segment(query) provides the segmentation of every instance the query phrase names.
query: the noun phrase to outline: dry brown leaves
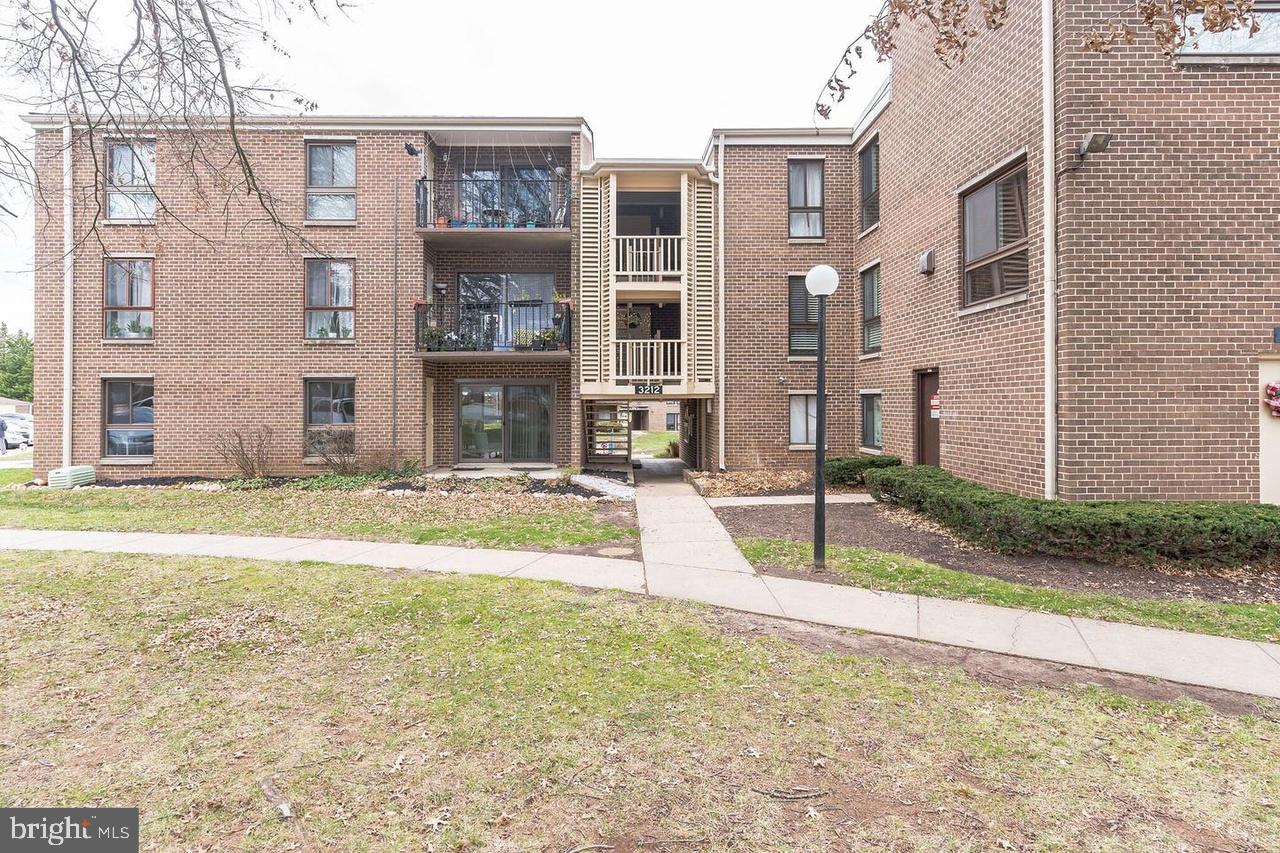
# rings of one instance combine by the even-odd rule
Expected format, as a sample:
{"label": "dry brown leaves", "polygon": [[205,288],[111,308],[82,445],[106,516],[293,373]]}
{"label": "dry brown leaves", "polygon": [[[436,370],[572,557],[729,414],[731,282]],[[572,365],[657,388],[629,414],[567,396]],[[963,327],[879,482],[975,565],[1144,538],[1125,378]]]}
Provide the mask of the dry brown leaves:
{"label": "dry brown leaves", "polygon": [[299,643],[299,632],[297,626],[282,614],[262,608],[246,608],[206,617],[196,617],[166,629],[153,636],[150,643],[152,647],[165,648],[182,661],[197,653],[210,653],[217,657],[225,655],[232,646],[257,654],[275,654]]}
{"label": "dry brown leaves", "polygon": [[701,473],[694,478],[699,490],[706,497],[731,497],[796,492],[808,489],[812,482],[812,472],[799,469],[761,469],[715,473]]}
{"label": "dry brown leaves", "polygon": [[84,612],[79,606],[59,599],[44,599],[37,601],[23,603],[5,612],[5,621],[15,627],[26,629],[42,627],[52,623],[78,617]]}

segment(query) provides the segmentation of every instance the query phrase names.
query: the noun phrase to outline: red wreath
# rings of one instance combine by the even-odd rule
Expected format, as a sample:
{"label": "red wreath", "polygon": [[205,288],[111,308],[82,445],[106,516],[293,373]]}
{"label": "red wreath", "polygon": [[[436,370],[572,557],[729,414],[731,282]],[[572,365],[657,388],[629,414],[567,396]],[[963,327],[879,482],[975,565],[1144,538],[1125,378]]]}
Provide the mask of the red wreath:
{"label": "red wreath", "polygon": [[1275,417],[1280,418],[1280,382],[1273,382],[1266,385],[1264,403],[1270,408],[1271,414]]}

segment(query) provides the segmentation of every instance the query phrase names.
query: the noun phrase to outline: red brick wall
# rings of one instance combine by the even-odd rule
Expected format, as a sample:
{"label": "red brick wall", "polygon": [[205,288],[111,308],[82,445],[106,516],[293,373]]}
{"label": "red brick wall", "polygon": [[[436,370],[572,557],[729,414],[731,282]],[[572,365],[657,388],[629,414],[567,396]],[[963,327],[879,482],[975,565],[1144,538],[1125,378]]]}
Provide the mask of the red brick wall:
{"label": "red brick wall", "polygon": [[[805,272],[815,264],[829,263],[841,273],[842,286],[828,303],[828,443],[833,453],[849,453],[857,446],[855,433],[857,393],[854,382],[858,328],[854,322],[856,268],[852,256],[857,224],[853,190],[853,153],[848,145],[801,146],[733,144],[732,137],[726,143],[724,168],[725,368],[721,391],[725,394],[726,468],[739,469],[771,466],[806,467],[813,465],[813,450],[789,450],[789,391],[815,391],[816,359],[788,356],[788,275]],[[824,157],[825,241],[798,243],[788,239],[788,156]],[[708,466],[717,464],[715,414],[706,417]]]}
{"label": "red brick wall", "polygon": [[573,420],[582,416],[574,406],[575,400],[572,390],[574,373],[568,361],[557,363],[535,363],[514,360],[500,363],[452,360],[425,364],[425,381],[434,383],[434,399],[432,423],[434,438],[434,465],[453,465],[456,460],[456,445],[458,384],[463,381],[478,380],[529,380],[531,385],[546,382],[553,385],[554,407],[552,426],[554,431],[553,460],[558,465],[576,464]]}
{"label": "red brick wall", "polygon": [[[1272,328],[1280,325],[1280,234],[1275,227],[1280,189],[1280,71],[1273,66],[1190,66],[1176,72],[1157,56],[1149,36],[1104,56],[1078,48],[1085,27],[1123,9],[1120,2],[1069,2],[1059,4],[1060,263],[1060,491],[1068,498],[1258,498],[1258,353],[1280,350],[1272,342]],[[1078,162],[1071,153],[1090,130],[1116,134],[1108,150]]]}
{"label": "red brick wall", "polygon": [[[356,378],[357,450],[362,465],[382,464],[391,454],[392,352],[398,352],[398,440],[400,456],[427,462],[422,366],[413,350],[414,300],[422,295],[424,247],[414,228],[414,182],[420,165],[402,151],[405,141],[422,142],[419,132],[379,131],[336,134],[357,139],[357,225],[349,227],[302,225],[305,184],[305,144],[302,130],[245,131],[243,141],[266,188],[280,198],[283,217],[296,234],[285,239],[240,192],[227,194],[224,176],[201,167],[198,184],[177,162],[184,154],[163,134],[156,140],[157,188],[171,214],[161,213],[155,226],[97,225],[91,221],[101,189],[88,148],[83,142],[75,150],[76,236],[81,243],[76,255],[73,463],[97,464],[101,456],[102,377],[116,375],[149,375],[155,382],[155,458],[150,466],[100,465],[101,476],[220,475],[230,470],[212,448],[219,431],[268,425],[274,430],[273,462],[276,473],[303,473],[316,470],[303,464],[304,376],[339,376]],[[36,148],[43,191],[52,205],[38,212],[36,254],[36,413],[42,424],[42,440],[34,458],[37,477],[61,463],[62,322],[61,131],[40,131]],[[155,336],[150,344],[105,343],[102,339],[104,255],[136,252],[154,254]],[[312,253],[355,258],[355,343],[308,343],[303,336],[303,259]],[[399,188],[399,257],[398,346],[392,342],[395,191]],[[555,258],[540,258],[568,288],[566,252]],[[214,163],[227,152],[216,149],[209,159]]]}
{"label": "red brick wall", "polygon": [[[894,57],[892,102],[856,144],[836,159],[841,178],[829,221],[841,229],[837,243],[814,253],[811,261],[835,261],[842,280],[832,310],[833,344],[832,453],[850,452],[861,444],[860,389],[883,392],[884,451],[914,461],[916,449],[916,371],[938,368],[943,411],[940,423],[942,466],[953,473],[1011,491],[1038,495],[1042,488],[1041,274],[1039,205],[1043,163],[1039,147],[1038,24],[1034,3],[1018,0],[1011,5],[1009,25],[975,40],[966,63],[949,71],[934,58],[931,42],[911,24],[902,30]],[[1029,179],[1030,287],[1025,301],[963,316],[959,187],[1025,148]],[[856,151],[874,132],[880,135],[880,227],[859,238],[858,171]],[[883,347],[879,357],[860,359],[862,298],[859,269],[880,261]],[[936,269],[931,276],[918,273],[918,255],[932,248]],[[777,344],[769,349],[764,374],[774,375]],[[726,210],[742,204],[730,165],[728,188],[737,195]],[[757,264],[749,252],[738,264]]]}

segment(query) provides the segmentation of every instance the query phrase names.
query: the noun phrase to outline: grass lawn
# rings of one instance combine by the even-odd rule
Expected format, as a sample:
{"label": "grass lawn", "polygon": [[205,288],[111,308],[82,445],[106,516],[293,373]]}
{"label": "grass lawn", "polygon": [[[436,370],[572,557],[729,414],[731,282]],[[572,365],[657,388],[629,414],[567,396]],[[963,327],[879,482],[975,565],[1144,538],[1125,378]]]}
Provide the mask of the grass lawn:
{"label": "grass lawn", "polygon": [[0,522],[6,526],[55,529],[133,530],[271,535],[318,536],[508,548],[539,549],[592,545],[635,538],[635,529],[604,517],[595,505],[565,496],[503,492],[498,488],[480,493],[396,495],[315,488],[304,483],[299,487],[208,492],[176,487],[63,490],[13,489],[0,491]]}
{"label": "grass lawn", "polygon": [[[0,801],[14,805],[138,805],[143,849],[490,850],[646,850],[749,851],[855,849],[981,850],[1280,849],[1280,723],[1253,716],[1224,716],[1198,703],[1137,700],[1097,688],[1021,688],[978,682],[956,669],[808,649],[787,640],[735,633],[709,608],[605,593],[588,596],[558,584],[475,577],[426,577],[309,563],[18,552],[0,554]],[[282,821],[263,782],[297,815]]]}
{"label": "grass lawn", "polygon": [[[890,554],[866,548],[827,545],[827,570],[836,572],[861,587],[977,602],[1068,615],[1280,643],[1280,604],[1236,604],[1187,599],[1165,600],[1130,598],[1114,594],[1071,591],[1020,584],[946,568],[898,554]],[[758,567],[776,567],[812,574],[812,544],[782,539],[745,538],[736,540],[746,558]]]}
{"label": "grass lawn", "polygon": [[33,477],[33,470],[29,467],[24,468],[0,468],[0,486],[17,483],[26,483],[31,481]]}
{"label": "grass lawn", "polygon": [[633,432],[633,453],[641,453],[665,456],[670,441],[678,441],[679,437],[678,431],[650,431],[648,432]]}

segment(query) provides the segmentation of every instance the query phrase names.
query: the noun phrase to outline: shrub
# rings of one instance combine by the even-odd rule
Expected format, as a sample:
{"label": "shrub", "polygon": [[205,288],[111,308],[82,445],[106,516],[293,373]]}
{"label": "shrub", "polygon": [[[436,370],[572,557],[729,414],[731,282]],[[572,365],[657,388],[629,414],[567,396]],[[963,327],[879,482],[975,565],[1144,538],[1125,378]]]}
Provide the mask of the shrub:
{"label": "shrub", "polygon": [[870,469],[900,466],[902,461],[896,456],[863,454],[847,457],[840,457],[827,460],[824,467],[826,482],[832,485],[863,485],[865,473]]}
{"label": "shrub", "polygon": [[262,426],[254,430],[231,429],[215,434],[213,441],[213,448],[226,463],[235,467],[243,480],[255,480],[269,477],[269,462],[272,440],[272,431],[270,427]]}
{"label": "shrub", "polygon": [[1038,553],[1119,563],[1170,563],[1191,566],[1280,566],[1280,506],[1224,502],[1098,501],[1072,502],[1026,498],[997,491],[948,474],[930,465],[871,470],[865,476],[873,498],[910,508],[942,524],[971,542],[1007,553]]}

